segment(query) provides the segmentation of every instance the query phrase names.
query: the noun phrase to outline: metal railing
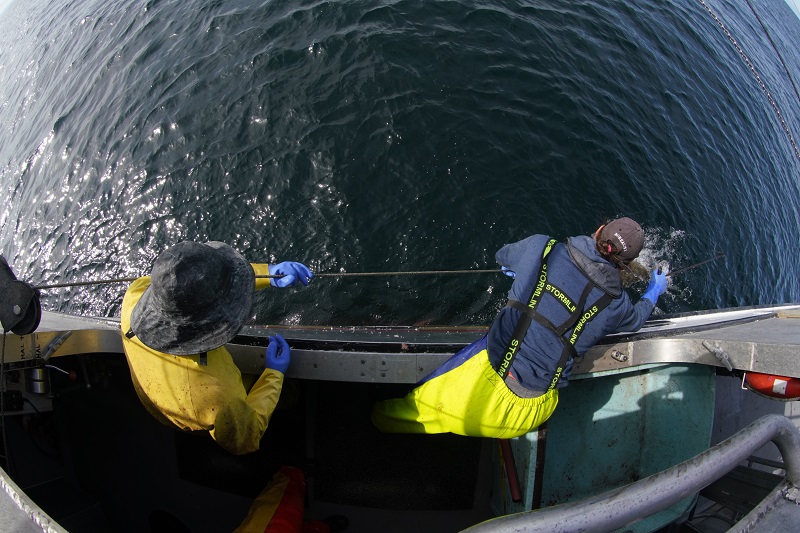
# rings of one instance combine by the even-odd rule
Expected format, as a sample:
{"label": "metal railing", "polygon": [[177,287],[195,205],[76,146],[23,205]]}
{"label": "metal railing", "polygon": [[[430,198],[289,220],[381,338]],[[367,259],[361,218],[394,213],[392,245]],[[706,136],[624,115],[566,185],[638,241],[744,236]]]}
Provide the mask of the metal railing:
{"label": "metal railing", "polygon": [[787,479],[765,500],[783,497],[778,492],[800,487],[800,431],[785,416],[767,415],[757,420],[726,440],[685,462],[631,484],[576,502],[568,502],[544,509],[507,515],[486,521],[466,529],[463,533],[560,532],[576,531],[587,532],[610,532],[661,511],[682,500],[695,494],[749,458],[751,454],[769,441],[776,444],[784,460]]}

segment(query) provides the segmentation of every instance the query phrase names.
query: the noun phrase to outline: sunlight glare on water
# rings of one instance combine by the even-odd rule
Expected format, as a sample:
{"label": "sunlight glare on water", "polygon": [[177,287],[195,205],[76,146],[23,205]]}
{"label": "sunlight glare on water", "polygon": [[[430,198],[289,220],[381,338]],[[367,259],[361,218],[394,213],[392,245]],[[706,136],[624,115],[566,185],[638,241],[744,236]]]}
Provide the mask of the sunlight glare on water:
{"label": "sunlight glare on water", "polygon": [[[723,252],[724,257],[674,276],[655,314],[800,301],[796,258],[800,221],[800,163],[789,137],[800,138],[800,101],[775,49],[795,79],[800,78],[800,23],[782,0],[753,1],[770,30],[774,48],[748,7],[732,3],[659,1],[522,4],[487,2],[246,3],[81,1],[15,4],[0,16],[0,120],[5,134],[0,149],[0,248],[20,277],[37,284],[146,275],[159,252],[182,240],[219,240],[232,245],[253,262],[302,261],[318,272],[347,272],[493,269],[496,249],[537,232],[561,238],[590,232],[610,218],[630,215],[646,228],[646,247],[639,260],[644,269],[686,267]],[[320,278],[304,289],[265,292],[257,297],[252,314],[256,322],[301,325],[487,325],[504,302],[511,282],[498,274],[369,278]],[[124,284],[43,293],[44,309],[108,316],[118,315]],[[751,64],[746,63],[710,11],[731,34]],[[645,288],[646,280],[628,286],[635,299]]]}

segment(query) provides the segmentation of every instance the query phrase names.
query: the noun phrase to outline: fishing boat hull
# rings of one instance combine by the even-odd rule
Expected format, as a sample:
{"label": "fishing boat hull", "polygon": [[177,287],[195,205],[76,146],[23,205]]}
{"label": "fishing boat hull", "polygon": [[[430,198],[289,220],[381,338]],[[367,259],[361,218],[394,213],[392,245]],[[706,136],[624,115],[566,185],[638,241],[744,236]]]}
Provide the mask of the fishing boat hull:
{"label": "fishing boat hull", "polygon": [[[578,361],[569,387],[563,390],[555,416],[543,427],[502,447],[498,441],[447,435],[384,435],[369,424],[369,409],[374,401],[403,394],[453,353],[482,335],[485,328],[316,328],[247,326],[228,348],[246,378],[261,373],[267,336],[280,332],[294,351],[282,400],[258,452],[241,457],[229,456],[204,435],[184,434],[159,424],[144,411],[133,391],[122,348],[118,322],[112,319],[88,319],[45,312],[35,334],[6,336],[6,372],[17,377],[9,383],[25,401],[5,413],[8,429],[13,483],[55,524],[72,531],[181,531],[230,531],[241,521],[254,497],[281,463],[302,465],[309,479],[307,517],[317,518],[339,513],[350,517],[350,531],[459,531],[491,520],[570,505],[639,482],[701,454],[767,412],[792,415],[795,402],[777,402],[743,389],[738,374],[750,371],[798,378],[798,306],[788,305],[689,314],[652,320],[639,333],[610,336]],[[687,518],[702,496],[696,491],[625,526],[627,531],[654,531]],[[776,463],[785,460],[772,449],[753,451]]]}

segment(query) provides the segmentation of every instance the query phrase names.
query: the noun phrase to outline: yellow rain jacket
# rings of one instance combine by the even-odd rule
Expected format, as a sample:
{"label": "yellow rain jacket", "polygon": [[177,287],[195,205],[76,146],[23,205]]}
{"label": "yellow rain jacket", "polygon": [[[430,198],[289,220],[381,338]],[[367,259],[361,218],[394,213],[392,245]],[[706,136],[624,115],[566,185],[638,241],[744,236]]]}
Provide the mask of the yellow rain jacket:
{"label": "yellow rain jacket", "polygon": [[[200,355],[179,356],[158,352],[141,343],[137,337],[128,338],[123,334],[130,329],[130,318],[134,307],[150,284],[150,276],[145,276],[134,281],[125,293],[122,305],[121,318],[122,340],[134,387],[145,408],[159,421],[185,431],[208,431],[217,443],[233,454],[243,454],[256,451],[280,396],[284,375],[278,371],[266,368],[248,393],[243,385],[241,373],[224,346],[207,352],[206,365],[200,364]],[[257,276],[269,274],[268,264],[251,264]],[[269,286],[269,278],[256,278],[254,290],[260,290]]]}

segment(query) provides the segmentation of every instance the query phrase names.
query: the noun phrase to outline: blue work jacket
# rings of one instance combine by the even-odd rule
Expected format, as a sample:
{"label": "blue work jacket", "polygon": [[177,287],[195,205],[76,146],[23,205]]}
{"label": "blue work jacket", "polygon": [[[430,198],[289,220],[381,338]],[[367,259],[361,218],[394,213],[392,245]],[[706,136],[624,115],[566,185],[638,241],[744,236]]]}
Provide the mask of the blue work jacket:
{"label": "blue work jacket", "polygon": [[[654,309],[654,303],[644,297],[634,305],[623,289],[619,270],[596,251],[594,238],[586,236],[570,237],[566,243],[557,243],[547,256],[547,283],[558,289],[543,292],[537,311],[556,326],[568,321],[570,314],[563,301],[578,302],[581,294],[588,283],[596,284],[587,297],[585,308],[590,308],[605,293],[612,297],[611,302],[586,323],[575,345],[577,355],[582,355],[607,334],[621,332],[634,332],[641,328]],[[536,321],[532,321],[511,367],[511,374],[524,388],[541,391],[547,390],[565,346],[553,331]],[[508,298],[527,303],[538,280],[543,251],[550,237],[543,235],[533,235],[521,241],[503,246],[496,254],[496,261],[516,273]],[[504,355],[521,314],[519,310],[506,306],[499,312],[488,333],[488,354],[493,365],[496,369]],[[565,387],[572,372],[573,360],[569,359],[556,387]]]}

